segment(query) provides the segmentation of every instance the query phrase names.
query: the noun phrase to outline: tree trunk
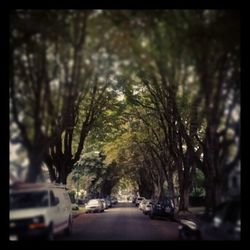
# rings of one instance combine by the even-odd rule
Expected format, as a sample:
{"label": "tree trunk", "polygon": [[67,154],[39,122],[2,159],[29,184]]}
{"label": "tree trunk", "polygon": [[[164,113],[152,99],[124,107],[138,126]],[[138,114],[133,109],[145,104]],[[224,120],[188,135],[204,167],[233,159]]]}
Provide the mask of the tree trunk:
{"label": "tree trunk", "polygon": [[206,141],[204,153],[204,169],[205,179],[206,201],[206,214],[210,211],[214,211],[221,201],[222,195],[222,185],[223,183],[222,168],[219,164],[219,161],[217,151],[219,150],[217,141],[215,137],[216,136],[215,129],[211,127],[207,129],[206,137]]}
{"label": "tree trunk", "polygon": [[33,183],[37,181],[38,178],[41,174],[41,170],[42,160],[41,151],[38,149],[34,149],[33,151],[29,153],[29,163],[28,170],[26,178],[26,181],[29,182]]}
{"label": "tree trunk", "polygon": [[169,196],[174,198],[175,196],[174,184],[173,179],[173,173],[174,172],[170,171],[169,172],[168,178],[169,177],[167,181],[168,183],[168,192]]}
{"label": "tree trunk", "polygon": [[66,185],[67,183],[67,178],[69,174],[71,171],[68,170],[73,168],[69,165],[71,164],[67,162],[62,159],[60,162],[61,165],[59,169],[60,169],[59,173],[58,174],[57,183],[62,183],[60,184]]}
{"label": "tree trunk", "polygon": [[56,175],[55,170],[52,159],[51,158],[48,154],[47,156],[44,162],[45,162],[46,165],[48,169],[49,173],[50,180],[51,182],[55,182],[56,180]]}
{"label": "tree trunk", "polygon": [[161,181],[156,182],[158,183],[154,182],[154,193],[152,197],[153,200],[159,200],[162,196],[163,192],[163,188],[160,182]]}
{"label": "tree trunk", "polygon": [[218,178],[212,177],[211,176],[206,178],[205,185],[206,196],[205,203],[206,207],[205,212],[208,213],[212,211],[212,213],[219,204],[220,204],[222,197],[222,182],[219,180],[215,180]]}
{"label": "tree trunk", "polygon": [[222,183],[218,178],[218,182],[217,180],[216,183],[214,186],[214,208],[215,208],[221,203],[222,199],[222,187],[223,187]]}
{"label": "tree trunk", "polygon": [[179,211],[188,211],[189,203],[189,186],[186,180],[185,179],[183,185],[181,185],[180,194],[180,200],[179,207]]}

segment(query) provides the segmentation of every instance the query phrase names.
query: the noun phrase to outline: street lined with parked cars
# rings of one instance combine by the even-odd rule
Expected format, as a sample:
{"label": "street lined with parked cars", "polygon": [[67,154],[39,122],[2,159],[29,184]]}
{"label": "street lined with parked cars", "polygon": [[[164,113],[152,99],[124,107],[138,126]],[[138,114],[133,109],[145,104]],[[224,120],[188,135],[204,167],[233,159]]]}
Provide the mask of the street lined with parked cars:
{"label": "street lined with parked cars", "polygon": [[83,213],[74,219],[73,235],[66,237],[62,236],[57,240],[128,240],[178,240],[178,223],[167,220],[151,220],[130,202],[120,202],[111,209],[105,210],[105,213],[95,213],[87,214]]}
{"label": "street lined with parked cars", "polygon": [[20,183],[11,187],[10,192],[10,240],[39,239],[54,240],[52,239],[65,240],[239,240],[241,230],[240,207],[240,201],[237,200],[227,201],[223,203],[216,209],[215,213],[206,217],[202,216],[182,217],[176,213],[176,208],[173,199],[166,197],[157,200],[147,199],[143,197],[138,197],[130,202],[124,202],[118,203],[116,197],[112,196],[104,198],[99,198],[84,200],[84,204],[78,206],[79,202],[71,201],[67,188],[61,185],[57,185],[40,183],[34,184]]}

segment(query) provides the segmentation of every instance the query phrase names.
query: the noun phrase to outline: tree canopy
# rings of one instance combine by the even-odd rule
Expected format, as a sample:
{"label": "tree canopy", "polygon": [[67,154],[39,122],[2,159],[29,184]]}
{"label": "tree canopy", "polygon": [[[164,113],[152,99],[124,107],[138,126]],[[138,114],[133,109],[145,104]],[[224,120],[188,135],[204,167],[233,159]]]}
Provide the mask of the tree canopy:
{"label": "tree canopy", "polygon": [[[30,164],[27,177],[27,181],[36,181],[41,172],[41,166],[44,162],[48,169],[51,181],[66,183],[69,174],[76,176],[77,166],[82,168],[81,176],[84,188],[94,195],[109,195],[120,179],[134,186],[134,190],[144,196],[158,198],[167,194],[174,197],[180,196],[179,210],[187,210],[189,205],[189,195],[195,187],[199,186],[205,189],[207,211],[216,206],[227,192],[227,179],[229,173],[240,161],[240,11],[222,10],[37,10],[15,10],[11,14],[10,48],[11,48],[10,87],[11,111],[10,120],[15,126],[10,139],[14,142],[19,142],[26,148]],[[97,150],[101,154],[93,155]]]}

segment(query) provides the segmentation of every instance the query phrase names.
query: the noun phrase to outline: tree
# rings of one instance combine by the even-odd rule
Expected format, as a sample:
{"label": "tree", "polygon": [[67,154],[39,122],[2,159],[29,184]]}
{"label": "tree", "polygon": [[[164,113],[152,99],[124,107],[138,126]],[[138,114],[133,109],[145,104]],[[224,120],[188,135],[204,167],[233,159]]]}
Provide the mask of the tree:
{"label": "tree", "polygon": [[[222,124],[227,111],[228,120],[234,107],[238,107],[239,73],[240,68],[239,61],[239,12],[229,11],[203,11],[157,11],[148,13],[123,11],[118,15],[114,15],[113,20],[118,26],[123,28],[133,51],[133,57],[136,62],[134,70],[142,73],[136,75],[144,84],[151,96],[151,105],[136,101],[144,108],[156,112],[162,125],[168,150],[173,158],[175,164],[178,168],[181,198],[180,210],[188,210],[188,198],[194,172],[197,167],[204,171],[206,182],[207,208],[214,207],[220,202],[221,194],[221,185],[223,181],[223,168],[227,147],[219,143],[218,130]],[[225,31],[231,29],[235,36],[227,37]],[[222,139],[229,127],[227,125],[223,133],[219,133]],[[224,156],[222,158],[218,157],[219,154]],[[192,91],[187,90],[192,86]],[[136,17],[130,19],[132,15]]]}
{"label": "tree", "polygon": [[[106,91],[109,84],[108,77],[113,71],[106,71],[112,61],[103,63],[105,52],[103,46],[103,36],[98,39],[94,37],[85,37],[88,31],[91,35],[91,28],[87,31],[87,22],[89,18],[94,23],[98,18],[95,12],[87,11],[52,11],[13,11],[12,16],[11,53],[12,62],[11,71],[11,99],[12,117],[19,129],[22,144],[27,148],[30,162],[27,181],[35,181],[41,170],[41,163],[46,161],[52,181],[66,183],[66,179],[71,170],[73,165],[80,157],[87,136],[97,118],[103,111],[113,93]],[[76,148],[72,144],[78,139],[78,144]],[[95,57],[90,54],[96,50]],[[88,52],[84,58],[84,50]],[[102,65],[106,65],[105,69],[101,69]],[[88,50],[83,48],[88,46]]]}
{"label": "tree", "polygon": [[[96,174],[92,185],[99,193],[108,194],[120,177],[125,175],[137,184],[140,193],[149,196],[160,197],[164,195],[164,183],[167,182],[168,192],[173,197],[177,190],[180,195],[179,211],[187,211],[189,206],[189,196],[196,181],[197,168],[204,174],[204,184],[207,210],[214,209],[221,200],[227,180],[227,172],[240,162],[240,55],[240,16],[238,11],[196,10],[120,10],[80,11],[68,10],[66,11],[50,11],[43,16],[44,11],[15,11],[12,16],[11,50],[12,55],[11,80],[11,118],[17,124],[23,144],[28,150],[29,159],[32,163],[30,180],[39,174],[41,161],[46,162],[50,172],[51,180],[64,183],[75,165],[84,154],[93,151],[104,152],[106,156],[105,163],[101,161],[91,171]],[[110,177],[113,171],[119,173],[116,178]],[[178,191],[173,180],[178,176]],[[98,177],[101,172],[104,179],[112,178],[108,182]]]}

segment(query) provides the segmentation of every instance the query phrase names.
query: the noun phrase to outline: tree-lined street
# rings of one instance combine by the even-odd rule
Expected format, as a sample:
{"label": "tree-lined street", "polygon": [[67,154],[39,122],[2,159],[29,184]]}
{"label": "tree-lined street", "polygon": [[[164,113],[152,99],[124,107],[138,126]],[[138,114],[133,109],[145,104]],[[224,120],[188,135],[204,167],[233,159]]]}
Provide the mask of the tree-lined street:
{"label": "tree-lined street", "polygon": [[[241,125],[240,87],[241,83],[240,10],[212,10],[208,9],[184,10],[28,10],[11,10],[10,21],[10,148],[17,146],[17,159],[10,158],[10,184],[21,182],[47,182],[64,186],[71,198],[74,209],[92,199],[102,210],[100,203],[110,202],[118,197],[151,199],[153,208],[164,203],[173,215],[189,214],[190,206],[204,206],[206,217],[213,223],[218,207],[224,211],[234,211],[230,228],[239,238],[240,226],[240,183],[241,161],[240,157]],[[176,237],[176,226],[174,222],[151,221],[128,204],[123,204],[99,214],[81,215],[75,219],[73,239],[172,239]],[[214,224],[227,226],[228,217],[226,212]],[[178,210],[173,214],[174,206]]]}
{"label": "tree-lined street", "polygon": [[114,207],[103,212],[105,213],[81,214],[74,219],[74,224],[72,236],[68,237],[59,236],[58,240],[131,240],[178,240],[178,223],[164,219],[151,220],[148,216],[144,215],[140,210],[131,203],[119,203]]}

